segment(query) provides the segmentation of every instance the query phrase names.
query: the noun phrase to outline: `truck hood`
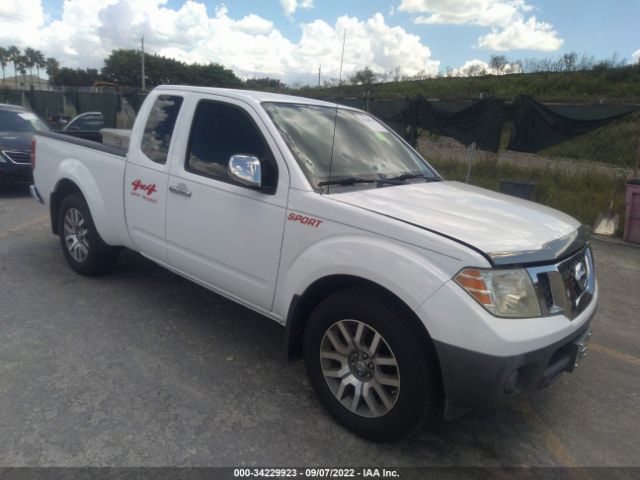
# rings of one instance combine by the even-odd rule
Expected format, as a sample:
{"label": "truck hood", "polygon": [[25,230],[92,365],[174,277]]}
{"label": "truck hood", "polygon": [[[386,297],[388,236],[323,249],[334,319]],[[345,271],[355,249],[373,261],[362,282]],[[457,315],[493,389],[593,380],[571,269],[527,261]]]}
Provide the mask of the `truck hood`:
{"label": "truck hood", "polygon": [[444,181],[428,183],[416,183],[398,186],[360,190],[330,195],[333,199],[431,231],[465,244],[487,256],[494,265],[500,265],[552,261],[576,250],[585,243],[588,231],[581,227],[580,223],[571,217],[554,209],[514,197],[457,182]]}

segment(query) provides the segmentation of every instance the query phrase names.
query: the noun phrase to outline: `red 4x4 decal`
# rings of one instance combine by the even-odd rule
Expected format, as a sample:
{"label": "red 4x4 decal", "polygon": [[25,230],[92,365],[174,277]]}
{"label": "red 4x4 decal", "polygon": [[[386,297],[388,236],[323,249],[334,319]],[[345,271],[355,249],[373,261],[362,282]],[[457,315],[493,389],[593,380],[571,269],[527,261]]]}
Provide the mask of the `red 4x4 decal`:
{"label": "red 4x4 decal", "polygon": [[159,200],[151,197],[154,193],[158,191],[155,183],[145,184],[139,179],[134,180],[136,181],[131,182],[132,190],[130,191],[130,195],[141,198],[142,199],[153,204],[157,204]]}
{"label": "red 4x4 decal", "polygon": [[134,192],[139,190],[143,190],[146,194],[147,196],[151,196],[154,192],[157,192],[156,185],[155,183],[150,184],[146,184],[142,183],[140,179],[138,179],[131,183]]}

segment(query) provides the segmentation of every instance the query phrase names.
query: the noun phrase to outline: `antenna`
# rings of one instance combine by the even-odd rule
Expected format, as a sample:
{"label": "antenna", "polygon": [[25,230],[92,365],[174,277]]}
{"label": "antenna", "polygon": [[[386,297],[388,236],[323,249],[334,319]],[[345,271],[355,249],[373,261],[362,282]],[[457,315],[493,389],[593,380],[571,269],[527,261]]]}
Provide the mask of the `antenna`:
{"label": "antenna", "polygon": [[143,33],[141,40],[141,85],[143,93],[146,89],[145,82],[145,73],[144,52],[144,35]]}
{"label": "antenna", "polygon": [[[336,102],[333,133],[331,150],[331,154],[329,168],[329,175],[328,180],[331,181],[332,168],[334,152],[335,140],[336,129],[338,112],[339,107],[337,102]],[[347,31],[345,27],[343,38],[343,42],[342,49],[340,66],[338,84],[338,94],[340,89],[342,71],[344,55],[346,39],[346,33]],[[327,185],[327,193],[330,193],[330,185]]]}
{"label": "antenna", "polygon": [[345,45],[346,39],[346,35],[347,31],[345,27],[343,38],[343,41],[341,58],[339,74],[338,87],[339,87],[341,83],[341,79],[343,64]]}

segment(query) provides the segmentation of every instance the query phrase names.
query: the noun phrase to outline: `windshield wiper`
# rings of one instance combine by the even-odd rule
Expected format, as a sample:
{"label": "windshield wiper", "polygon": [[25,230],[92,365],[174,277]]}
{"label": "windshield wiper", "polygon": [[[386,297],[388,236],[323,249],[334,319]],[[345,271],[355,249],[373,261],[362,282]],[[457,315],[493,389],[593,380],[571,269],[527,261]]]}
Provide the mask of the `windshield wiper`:
{"label": "windshield wiper", "polygon": [[318,182],[318,186],[337,185],[352,185],[362,183],[376,183],[378,180],[360,178],[358,177],[347,177],[347,178]]}
{"label": "windshield wiper", "polygon": [[418,178],[422,178],[426,181],[431,182],[440,181],[440,178],[431,176],[427,176],[426,174],[422,173],[405,173],[395,177],[388,178],[385,180],[394,181],[405,181],[411,179]]}
{"label": "windshield wiper", "polygon": [[346,178],[319,182],[318,186],[336,185],[351,186],[349,185],[368,183],[374,183],[378,185],[387,184],[397,185],[400,184],[396,179],[388,179],[384,178],[374,179],[368,179],[357,177],[348,177]]}
{"label": "windshield wiper", "polygon": [[440,181],[440,178],[436,177],[427,176],[423,173],[406,173],[395,177],[388,178],[368,179],[357,177],[351,177],[319,182],[317,186],[337,185],[348,186],[356,184],[370,183],[374,183],[380,186],[386,184],[395,185],[399,185],[406,180],[414,178],[424,178],[425,181]]}

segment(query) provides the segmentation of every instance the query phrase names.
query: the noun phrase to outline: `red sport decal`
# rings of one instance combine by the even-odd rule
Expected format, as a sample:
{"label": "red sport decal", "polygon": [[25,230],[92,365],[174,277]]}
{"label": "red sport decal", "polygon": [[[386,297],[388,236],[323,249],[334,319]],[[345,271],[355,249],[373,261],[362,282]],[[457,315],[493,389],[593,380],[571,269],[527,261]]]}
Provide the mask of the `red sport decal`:
{"label": "red sport decal", "polygon": [[294,213],[290,213],[287,219],[290,221],[299,222],[304,225],[312,226],[317,228],[323,221],[312,217]]}

